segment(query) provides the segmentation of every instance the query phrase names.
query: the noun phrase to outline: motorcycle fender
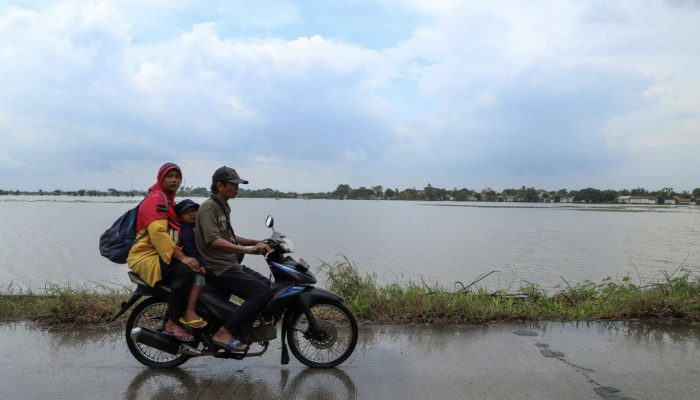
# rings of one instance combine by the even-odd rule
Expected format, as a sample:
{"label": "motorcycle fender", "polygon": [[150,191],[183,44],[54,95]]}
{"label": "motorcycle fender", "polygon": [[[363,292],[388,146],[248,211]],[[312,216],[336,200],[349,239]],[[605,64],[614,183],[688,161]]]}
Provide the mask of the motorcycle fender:
{"label": "motorcycle fender", "polygon": [[344,303],[344,299],[338,295],[330,291],[324,289],[313,287],[308,287],[310,288],[299,294],[300,299],[304,302],[305,305],[309,306],[314,303],[318,300],[332,300]]}
{"label": "motorcycle fender", "polygon": [[117,318],[123,314],[137,302],[143,295],[139,291],[135,291],[132,295],[127,301],[122,302],[120,310],[112,317],[106,321],[107,324],[111,323],[117,319]]}
{"label": "motorcycle fender", "polygon": [[318,330],[318,326],[315,318],[310,309],[311,305],[320,300],[328,300],[342,302],[344,301],[341,297],[334,293],[326,290],[313,287],[309,287],[307,290],[299,294],[298,305],[300,311],[304,313],[308,321],[311,328],[314,332]]}

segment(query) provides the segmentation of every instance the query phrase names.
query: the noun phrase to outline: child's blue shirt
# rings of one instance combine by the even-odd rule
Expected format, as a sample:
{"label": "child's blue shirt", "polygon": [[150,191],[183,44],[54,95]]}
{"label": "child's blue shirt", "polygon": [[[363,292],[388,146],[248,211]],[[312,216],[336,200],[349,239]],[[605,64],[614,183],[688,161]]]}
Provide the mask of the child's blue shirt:
{"label": "child's blue shirt", "polygon": [[180,236],[184,254],[188,256],[196,259],[201,262],[201,258],[198,252],[195,244],[194,231],[194,224],[181,223],[181,229]]}

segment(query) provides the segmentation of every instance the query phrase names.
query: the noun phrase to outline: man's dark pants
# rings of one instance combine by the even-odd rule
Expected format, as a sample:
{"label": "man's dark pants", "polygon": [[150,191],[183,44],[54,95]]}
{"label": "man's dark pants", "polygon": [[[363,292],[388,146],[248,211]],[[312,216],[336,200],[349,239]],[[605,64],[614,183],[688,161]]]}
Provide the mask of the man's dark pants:
{"label": "man's dark pants", "polygon": [[227,293],[233,294],[245,300],[240,308],[224,322],[223,326],[235,336],[246,331],[249,326],[272,298],[272,291],[270,285],[270,280],[259,273],[245,266],[235,266],[230,268],[223,273],[210,279],[211,283],[219,289]]}

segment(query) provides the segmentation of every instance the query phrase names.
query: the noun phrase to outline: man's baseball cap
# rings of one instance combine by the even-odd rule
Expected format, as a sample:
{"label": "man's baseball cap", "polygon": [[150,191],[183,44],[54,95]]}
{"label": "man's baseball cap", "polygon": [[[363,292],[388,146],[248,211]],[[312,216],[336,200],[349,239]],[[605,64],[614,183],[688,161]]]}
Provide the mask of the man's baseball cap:
{"label": "man's baseball cap", "polygon": [[182,213],[186,210],[192,207],[196,207],[197,209],[199,208],[199,204],[190,199],[185,199],[181,201],[175,206],[175,210],[177,214],[181,214]]}
{"label": "man's baseball cap", "polygon": [[247,180],[241,179],[237,172],[233,169],[226,166],[222,166],[213,173],[212,180],[213,183],[220,182],[227,182],[239,184],[246,184],[250,183]]}

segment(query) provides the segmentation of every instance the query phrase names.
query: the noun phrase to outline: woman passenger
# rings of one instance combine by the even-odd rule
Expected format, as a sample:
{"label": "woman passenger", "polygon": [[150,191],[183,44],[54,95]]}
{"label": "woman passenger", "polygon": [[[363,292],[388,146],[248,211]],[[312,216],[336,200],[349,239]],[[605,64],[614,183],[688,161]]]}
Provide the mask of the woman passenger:
{"label": "woman passenger", "polygon": [[194,339],[177,321],[184,315],[195,272],[205,272],[196,259],[185,255],[177,245],[180,228],[175,210],[175,195],[182,182],[181,169],[174,163],[165,163],[158,171],[156,183],[150,187],[146,197],[139,207],[136,223],[137,238],[141,238],[132,246],[126,262],[130,268],[152,287],[161,280],[171,288],[167,320],[162,333],[173,336],[182,341],[190,341]]}

